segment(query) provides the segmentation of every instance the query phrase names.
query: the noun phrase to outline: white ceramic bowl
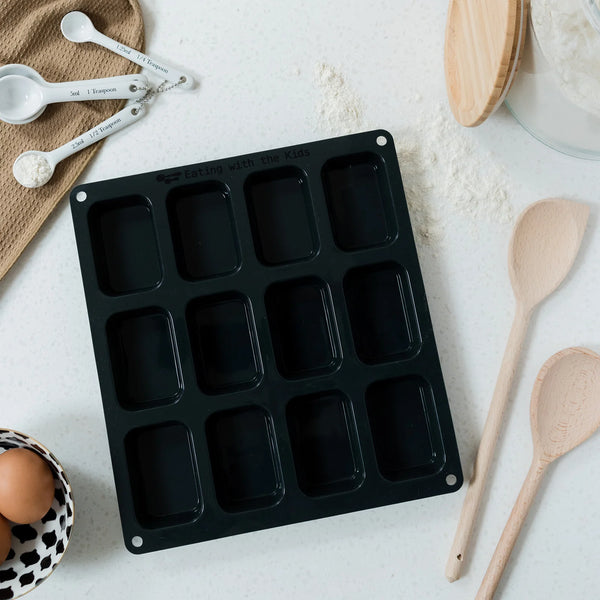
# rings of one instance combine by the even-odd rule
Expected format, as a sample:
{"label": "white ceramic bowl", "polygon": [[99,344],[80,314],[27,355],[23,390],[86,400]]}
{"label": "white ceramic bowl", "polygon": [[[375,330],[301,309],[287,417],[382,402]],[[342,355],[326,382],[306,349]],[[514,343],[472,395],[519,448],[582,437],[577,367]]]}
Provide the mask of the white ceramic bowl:
{"label": "white ceramic bowl", "polygon": [[74,512],[72,490],[63,468],[54,455],[39,442],[23,433],[7,429],[0,429],[0,454],[11,448],[26,448],[35,452],[44,458],[53,471],[55,483],[55,496],[51,509],[41,520],[29,525],[12,525],[12,547],[6,561],[0,565],[0,600],[10,600],[18,598],[31,591],[38,586],[53,572],[65,553],[72,531]]}

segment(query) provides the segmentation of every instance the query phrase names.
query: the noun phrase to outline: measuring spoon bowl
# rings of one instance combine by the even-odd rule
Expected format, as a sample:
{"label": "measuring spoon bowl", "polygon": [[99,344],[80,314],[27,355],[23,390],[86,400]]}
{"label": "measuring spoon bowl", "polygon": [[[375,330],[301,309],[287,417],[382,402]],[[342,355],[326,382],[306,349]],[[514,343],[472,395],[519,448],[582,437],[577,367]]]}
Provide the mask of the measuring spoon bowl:
{"label": "measuring spoon bowl", "polygon": [[61,30],[65,38],[72,42],[79,43],[91,41],[94,33],[96,30],[90,18],[84,13],[80,11],[72,11],[65,15],[61,22]]}
{"label": "measuring spoon bowl", "polygon": [[38,187],[45,184],[51,179],[57,164],[53,157],[51,152],[46,152],[34,150],[24,152],[18,156],[13,165],[13,174],[19,183],[25,187],[31,188]]}
{"label": "measuring spoon bowl", "polygon": [[[0,79],[8,75],[20,75],[31,79],[40,83],[44,83],[44,80],[36,70],[26,65],[16,64],[8,64],[0,67]],[[19,120],[15,121],[7,118],[3,120],[10,124],[26,124],[38,118],[46,110],[44,105],[35,115],[25,120]]]}
{"label": "measuring spoon bowl", "polygon": [[27,77],[20,75],[9,75],[0,79],[0,118],[3,120],[9,120],[13,122],[23,122],[30,119],[44,109],[48,102],[45,100],[41,84]]}

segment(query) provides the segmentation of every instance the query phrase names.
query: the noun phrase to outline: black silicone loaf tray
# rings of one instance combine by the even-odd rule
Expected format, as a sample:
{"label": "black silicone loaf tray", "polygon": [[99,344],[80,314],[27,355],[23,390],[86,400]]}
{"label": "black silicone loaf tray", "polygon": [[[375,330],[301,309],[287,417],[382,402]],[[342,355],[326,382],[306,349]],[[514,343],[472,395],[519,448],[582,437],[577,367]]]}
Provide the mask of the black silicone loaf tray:
{"label": "black silicone loaf tray", "polygon": [[71,191],[71,204],[126,547],[139,553],[455,491],[462,483],[459,457],[393,142],[387,131],[372,131],[308,144],[83,185]]}

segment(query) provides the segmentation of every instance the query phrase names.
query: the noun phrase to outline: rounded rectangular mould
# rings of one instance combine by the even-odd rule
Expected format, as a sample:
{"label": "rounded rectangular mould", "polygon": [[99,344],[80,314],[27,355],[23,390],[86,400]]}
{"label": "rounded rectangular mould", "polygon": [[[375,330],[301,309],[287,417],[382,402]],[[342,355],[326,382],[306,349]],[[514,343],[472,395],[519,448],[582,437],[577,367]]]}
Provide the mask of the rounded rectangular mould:
{"label": "rounded rectangular mould", "polygon": [[393,210],[391,192],[385,169],[385,163],[380,156],[370,152],[333,158],[326,162],[322,170],[322,177],[333,233],[337,245],[341,250],[350,251],[385,245],[391,242],[397,236],[397,228]]}
{"label": "rounded rectangular mould", "polygon": [[263,408],[256,406],[249,406],[215,413],[206,421],[206,433],[217,498],[222,508],[230,513],[272,507],[283,498],[284,488],[280,463],[271,416]]}
{"label": "rounded rectangular mould", "polygon": [[148,308],[114,315],[107,322],[106,330],[115,387],[119,403],[127,410],[139,410],[172,403],[177,401],[183,390],[183,385],[176,340],[172,319],[169,313],[159,308]]}
{"label": "rounded rectangular mould", "polygon": [[250,299],[236,291],[196,299],[189,303],[186,312],[186,317],[198,383],[201,389],[208,394],[216,394],[237,391],[258,385],[263,375],[263,370],[255,324]]}
{"label": "rounded rectangular mould", "polygon": [[300,489],[309,496],[321,496],[352,491],[363,483],[365,476],[353,409],[350,400],[341,392],[335,390],[292,399],[288,404],[286,414],[297,478]]}
{"label": "rounded rectangular mould", "polygon": [[416,375],[376,382],[367,387],[366,396],[367,411],[379,470],[384,478],[395,481],[426,476],[436,473],[441,467],[444,459],[438,421],[431,386],[421,377]]}
{"label": "rounded rectangular mould", "polygon": [[288,166],[255,173],[249,176],[244,185],[246,199],[256,253],[260,261],[267,265],[275,265],[311,259],[318,251],[318,238],[313,208],[307,181],[306,173],[296,167]]}
{"label": "rounded rectangular mould", "polygon": [[388,262],[351,269],[344,277],[343,288],[356,352],[361,361],[367,364],[374,364],[404,359],[414,356],[419,350],[421,343],[421,337],[416,314],[416,310],[408,273],[405,268],[396,263]]}
{"label": "rounded rectangular mould", "polygon": [[199,518],[203,511],[203,505],[192,435],[186,426],[177,422],[170,422],[129,431],[125,439],[125,446],[131,490],[136,516],[140,525],[145,528],[158,528],[189,523]]}
{"label": "rounded rectangular mould", "polygon": [[341,352],[337,327],[329,285],[317,277],[308,277],[299,279],[274,283],[266,290],[265,301],[270,331],[277,365],[281,374],[288,379],[294,379],[313,376],[331,372],[337,369],[341,361]]}
{"label": "rounded rectangular mould", "polygon": [[88,222],[98,282],[102,291],[109,295],[117,295],[156,288],[160,283],[163,275],[150,202],[142,196],[134,195],[96,204],[89,211]]}
{"label": "rounded rectangular mould", "polygon": [[226,185],[218,181],[208,181],[203,183],[179,187],[171,191],[167,199],[170,226],[178,269],[181,275],[188,280],[199,280],[234,273],[240,266],[240,251],[229,190]]}

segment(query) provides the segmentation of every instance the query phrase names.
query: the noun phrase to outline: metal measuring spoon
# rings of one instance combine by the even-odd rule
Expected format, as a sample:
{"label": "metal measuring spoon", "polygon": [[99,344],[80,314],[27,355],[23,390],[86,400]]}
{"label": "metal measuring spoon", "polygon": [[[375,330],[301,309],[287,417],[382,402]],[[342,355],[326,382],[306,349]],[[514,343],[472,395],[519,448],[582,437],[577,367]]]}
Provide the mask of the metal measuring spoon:
{"label": "metal measuring spoon", "polygon": [[178,82],[183,89],[190,89],[194,83],[193,79],[188,75],[160,61],[153,59],[138,51],[116,41],[98,31],[85,13],[78,11],[72,11],[65,15],[61,22],[61,30],[65,38],[75,43],[92,42],[104,47],[142,67],[152,70],[159,76],[170,82]]}
{"label": "metal measuring spoon", "polygon": [[30,121],[42,112],[48,104],[60,102],[108,99],[141,98],[146,92],[148,85],[147,79],[142,76],[126,79],[119,77],[49,84],[40,77],[41,81],[25,75],[13,74],[0,78],[0,119],[15,124],[22,124]]}
{"label": "metal measuring spoon", "polygon": [[131,104],[80,136],[54,150],[47,152],[33,150],[25,152],[18,156],[13,165],[13,174],[19,183],[25,187],[32,188],[40,187],[48,182],[52,177],[57,164],[66,158],[102,139],[126,127],[140,118],[146,112],[143,104]]}

